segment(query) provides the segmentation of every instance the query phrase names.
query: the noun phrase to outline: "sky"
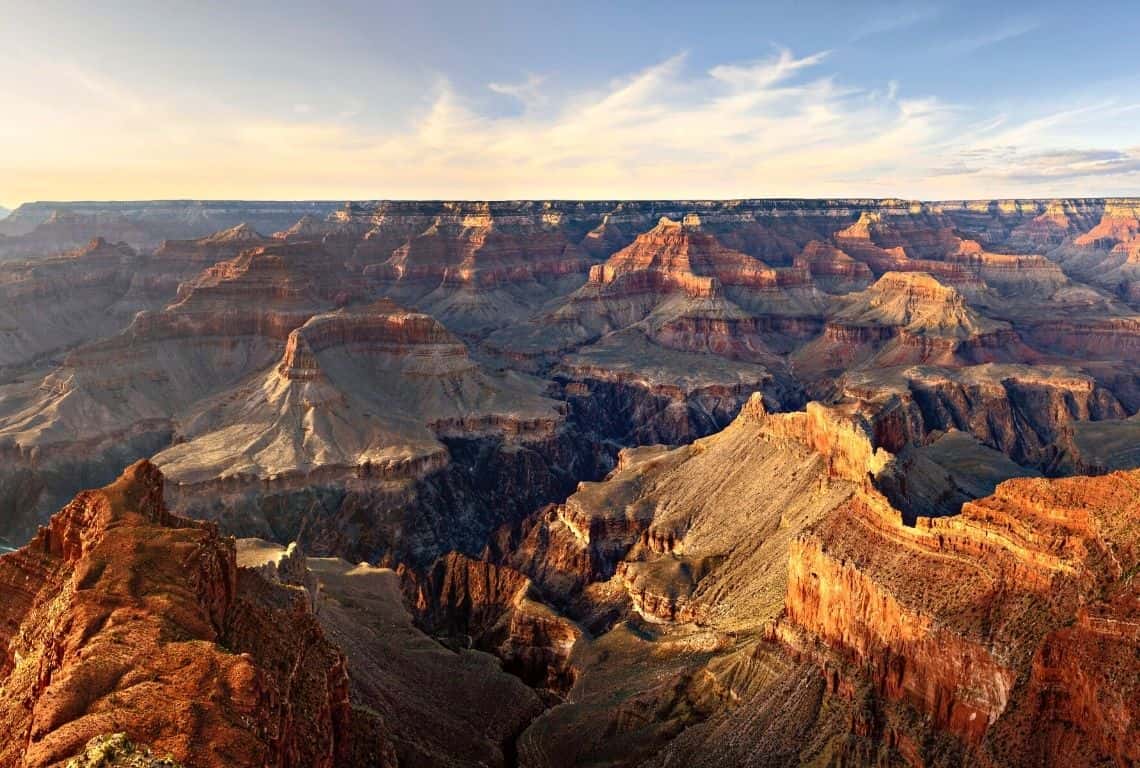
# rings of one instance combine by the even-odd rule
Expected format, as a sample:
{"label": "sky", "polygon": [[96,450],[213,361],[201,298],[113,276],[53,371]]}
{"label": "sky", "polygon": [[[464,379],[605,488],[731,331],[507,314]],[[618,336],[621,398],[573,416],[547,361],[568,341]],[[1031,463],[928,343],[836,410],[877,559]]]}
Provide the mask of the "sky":
{"label": "sky", "polygon": [[360,2],[104,0],[100,3],[0,0],[0,206],[28,201],[184,198],[241,199],[403,199],[848,197],[963,198],[1139,195],[1140,184],[1140,17],[1133,2],[810,2],[503,2],[374,1]]}

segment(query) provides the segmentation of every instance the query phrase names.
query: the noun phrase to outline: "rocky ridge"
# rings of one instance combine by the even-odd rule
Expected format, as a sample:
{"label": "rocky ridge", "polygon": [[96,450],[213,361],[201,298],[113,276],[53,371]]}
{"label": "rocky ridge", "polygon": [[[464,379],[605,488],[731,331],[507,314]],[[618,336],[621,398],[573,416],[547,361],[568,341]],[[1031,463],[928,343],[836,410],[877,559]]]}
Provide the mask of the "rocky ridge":
{"label": "rocky ridge", "polygon": [[83,752],[90,739],[117,731],[181,762],[196,765],[270,764],[288,766],[344,765],[349,714],[344,656],[325,639],[306,602],[237,566],[232,540],[221,538],[214,526],[173,516],[164,508],[162,475],[152,464],[141,462],[131,466],[117,482],[101,490],[84,492],[52,518],[28,546],[0,558],[0,580],[5,590],[2,673],[5,705],[0,708],[3,730],[10,736],[0,748],[0,763],[25,766],[54,765]]}

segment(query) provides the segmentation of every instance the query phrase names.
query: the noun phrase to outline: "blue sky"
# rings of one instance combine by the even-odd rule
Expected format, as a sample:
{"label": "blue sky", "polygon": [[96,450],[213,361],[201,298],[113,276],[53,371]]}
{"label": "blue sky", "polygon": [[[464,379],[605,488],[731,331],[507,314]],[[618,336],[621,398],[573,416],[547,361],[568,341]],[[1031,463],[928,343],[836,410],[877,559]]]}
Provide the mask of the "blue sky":
{"label": "blue sky", "polygon": [[1140,17],[1133,3],[867,2],[673,3],[215,2],[0,2],[0,53],[7,104],[0,122],[0,205],[35,199],[192,197],[295,198],[394,198],[846,196],[969,197],[1140,194],[1140,52]]}

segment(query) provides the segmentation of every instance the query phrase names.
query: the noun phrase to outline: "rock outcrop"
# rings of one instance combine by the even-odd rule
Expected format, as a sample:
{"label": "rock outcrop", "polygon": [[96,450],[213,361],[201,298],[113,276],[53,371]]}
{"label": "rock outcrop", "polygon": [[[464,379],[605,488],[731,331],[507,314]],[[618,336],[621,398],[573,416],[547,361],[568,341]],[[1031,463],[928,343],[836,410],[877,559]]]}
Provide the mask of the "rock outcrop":
{"label": "rock outcrop", "polygon": [[407,587],[411,594],[410,599],[422,627],[431,634],[458,639],[470,646],[494,652],[504,662],[504,669],[518,676],[529,684],[556,697],[573,686],[575,672],[568,661],[583,632],[573,623],[545,606],[525,575],[510,568],[452,553],[436,562],[421,579],[412,578]]}
{"label": "rock outcrop", "polygon": [[985,317],[973,309],[959,291],[922,272],[888,272],[866,291],[842,297],[829,317],[822,336],[795,352],[796,366],[807,373],[822,373],[861,367],[875,368],[919,363],[956,366],[984,363],[1032,361],[1037,354],[1025,345],[1011,325]]}
{"label": "rock outcrop", "polygon": [[82,247],[57,256],[24,261],[0,263],[0,382],[6,371],[18,371],[77,345],[116,333],[126,327],[131,320],[133,304],[123,301],[130,288],[132,273],[141,267],[142,257],[125,243],[112,243],[96,237]]}
{"label": "rock outcrop", "polygon": [[58,513],[25,548],[0,557],[0,583],[3,611],[0,721],[7,736],[0,748],[0,764],[25,766],[56,765],[87,750],[90,738],[117,732],[189,766],[340,766],[349,751],[348,682],[343,655],[326,640],[306,601],[237,565],[233,542],[219,536],[215,526],[172,516],[163,505],[163,478],[155,466],[142,461],[130,467],[116,483],[97,491],[85,491]]}
{"label": "rock outcrop", "polygon": [[[900,701],[925,716],[935,728],[959,736],[971,761],[986,765],[1126,764],[1136,759],[1134,725],[1109,714],[1140,696],[1140,680],[1133,671],[1112,684],[1101,669],[1122,663],[1136,623],[1135,589],[1129,577],[1138,554],[1133,517],[1137,501],[1138,475],[1120,473],[1100,478],[1028,479],[1003,482],[993,496],[966,504],[960,516],[918,520],[915,529],[885,525],[880,502],[870,495],[837,512],[790,550],[786,627],[777,632],[803,653],[820,653],[809,644],[817,641],[840,657],[832,662],[838,691],[852,678],[868,674],[875,700]],[[923,753],[921,734],[890,708],[881,708],[863,728],[900,731],[915,751],[911,763],[938,759]]]}

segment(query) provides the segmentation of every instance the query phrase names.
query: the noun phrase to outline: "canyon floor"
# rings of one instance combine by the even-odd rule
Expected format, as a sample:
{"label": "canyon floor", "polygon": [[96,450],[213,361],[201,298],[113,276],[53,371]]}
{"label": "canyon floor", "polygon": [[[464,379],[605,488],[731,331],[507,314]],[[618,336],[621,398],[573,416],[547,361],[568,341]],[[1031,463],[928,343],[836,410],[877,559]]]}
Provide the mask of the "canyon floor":
{"label": "canyon floor", "polygon": [[965,201],[837,200],[263,203],[178,202],[26,204],[0,223],[0,766],[362,767],[367,766],[1138,766],[1140,758],[1140,199]]}

